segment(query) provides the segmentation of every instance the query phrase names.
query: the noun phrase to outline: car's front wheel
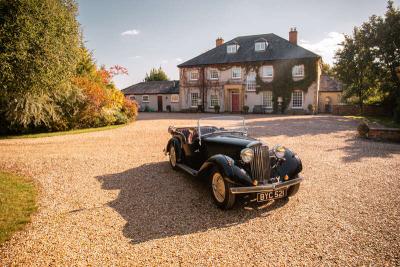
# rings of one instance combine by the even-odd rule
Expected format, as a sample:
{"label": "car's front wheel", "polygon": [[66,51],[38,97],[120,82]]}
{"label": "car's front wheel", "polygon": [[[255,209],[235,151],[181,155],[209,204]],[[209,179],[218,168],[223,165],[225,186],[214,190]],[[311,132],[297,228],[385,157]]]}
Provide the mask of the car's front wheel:
{"label": "car's front wheel", "polygon": [[172,168],[172,169],[176,170],[178,169],[177,164],[177,155],[175,147],[172,143],[169,149],[169,161]]}
{"label": "car's front wheel", "polygon": [[215,203],[219,208],[224,209],[228,209],[232,208],[235,202],[235,195],[231,193],[230,188],[231,188],[231,184],[224,179],[221,173],[217,170],[216,170],[212,173],[211,178],[211,191],[212,197]]}

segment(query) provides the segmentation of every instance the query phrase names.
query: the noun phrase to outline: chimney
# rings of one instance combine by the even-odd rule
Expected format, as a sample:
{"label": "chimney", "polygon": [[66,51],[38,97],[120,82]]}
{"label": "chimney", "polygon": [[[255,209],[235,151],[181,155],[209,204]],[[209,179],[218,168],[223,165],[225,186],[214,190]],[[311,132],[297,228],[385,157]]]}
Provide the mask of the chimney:
{"label": "chimney", "polygon": [[223,44],[224,42],[224,40],[220,37],[219,36],[216,40],[216,47],[217,47]]}
{"label": "chimney", "polygon": [[295,45],[297,45],[297,32],[296,27],[292,27],[291,29],[290,27],[289,38],[289,42]]}

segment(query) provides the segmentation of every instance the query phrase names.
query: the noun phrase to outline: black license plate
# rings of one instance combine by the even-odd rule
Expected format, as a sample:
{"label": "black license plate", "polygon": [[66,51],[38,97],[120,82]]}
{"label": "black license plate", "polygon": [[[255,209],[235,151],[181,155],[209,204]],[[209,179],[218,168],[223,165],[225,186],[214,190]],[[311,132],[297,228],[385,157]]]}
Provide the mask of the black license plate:
{"label": "black license plate", "polygon": [[263,192],[257,193],[257,202],[262,202],[274,199],[282,198],[286,196],[286,189],[279,189],[281,190],[277,190],[268,192]]}

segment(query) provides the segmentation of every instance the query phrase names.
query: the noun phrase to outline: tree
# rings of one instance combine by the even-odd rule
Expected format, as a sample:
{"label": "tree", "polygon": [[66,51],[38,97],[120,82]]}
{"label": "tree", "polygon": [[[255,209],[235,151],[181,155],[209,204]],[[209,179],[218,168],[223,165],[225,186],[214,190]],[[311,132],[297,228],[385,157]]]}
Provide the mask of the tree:
{"label": "tree", "polygon": [[146,73],[146,76],[144,80],[147,82],[150,81],[165,81],[169,80],[169,79],[166,74],[162,69],[160,66],[158,69],[154,68],[151,69],[149,74]]}
{"label": "tree", "polygon": [[331,66],[327,63],[322,62],[322,73],[327,75],[330,76],[335,76],[334,72]]}
{"label": "tree", "polygon": [[347,97],[357,96],[360,106],[369,97],[373,95],[378,95],[385,107],[389,110],[393,111],[394,115],[400,120],[400,82],[399,78],[396,74],[396,70],[400,65],[400,10],[393,5],[393,1],[388,1],[386,14],[382,17],[374,15],[370,17],[368,21],[364,23],[359,27],[355,27],[354,32],[352,37],[348,36],[342,44],[343,48],[338,51],[336,55],[336,63],[334,69],[341,80],[345,83],[344,96]]}
{"label": "tree", "polygon": [[373,61],[373,56],[370,50],[365,47],[364,38],[361,31],[357,28],[354,28],[353,37],[349,36],[345,36],[345,40],[342,44],[342,48],[338,50],[335,57],[336,61],[334,69],[336,75],[344,84],[343,96],[348,99],[351,98],[355,98],[355,102],[362,108],[364,103],[368,97],[372,95],[371,89],[377,86],[375,77],[376,73],[376,65]]}
{"label": "tree", "polygon": [[81,41],[78,23],[76,19],[77,8],[74,0],[16,0],[12,1],[0,0],[0,101],[0,118],[3,125],[16,130],[28,129],[34,127],[51,128],[60,122],[62,111],[56,102],[71,90],[71,78],[75,73],[78,58],[76,55],[79,51]]}

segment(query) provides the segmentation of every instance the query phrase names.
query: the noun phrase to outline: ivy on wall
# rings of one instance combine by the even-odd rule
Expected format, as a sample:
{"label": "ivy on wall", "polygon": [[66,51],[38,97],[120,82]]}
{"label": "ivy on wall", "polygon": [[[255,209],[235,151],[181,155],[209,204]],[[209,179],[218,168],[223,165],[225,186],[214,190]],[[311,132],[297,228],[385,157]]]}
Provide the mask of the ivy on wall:
{"label": "ivy on wall", "polygon": [[[237,64],[229,64],[206,66],[218,69],[220,71],[224,71],[236,66],[244,68],[244,77],[250,72],[256,72],[256,92],[269,91],[273,91],[273,108],[274,112],[278,112],[278,97],[282,97],[282,110],[286,109],[290,101],[293,90],[300,90],[307,92],[312,83],[317,79],[317,60],[314,58],[305,58],[307,59],[302,59],[280,60],[264,62],[249,62]],[[269,82],[265,82],[260,75],[260,69],[264,65],[272,65],[274,73],[273,76],[273,80]],[[304,65],[304,77],[300,80],[294,81],[292,75],[292,70],[295,65]]]}

